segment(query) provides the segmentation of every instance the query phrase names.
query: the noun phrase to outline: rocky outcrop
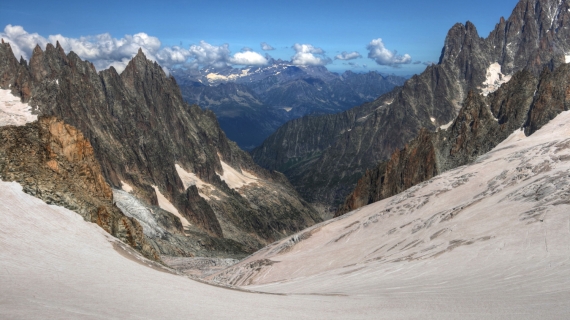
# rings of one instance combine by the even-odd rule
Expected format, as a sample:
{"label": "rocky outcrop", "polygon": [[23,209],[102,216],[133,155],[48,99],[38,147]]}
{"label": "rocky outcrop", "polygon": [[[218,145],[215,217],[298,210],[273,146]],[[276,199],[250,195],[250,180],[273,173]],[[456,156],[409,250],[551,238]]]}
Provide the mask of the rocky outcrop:
{"label": "rocky outcrop", "polygon": [[516,130],[524,130],[526,135],[532,134],[561,112],[570,109],[570,64],[565,64],[551,72],[546,68],[538,79],[527,71],[521,71],[495,92],[486,97],[473,92],[469,94],[457,117],[449,127],[435,132],[424,130],[401,151],[396,151],[388,161],[380,163],[375,169],[369,171],[359,180],[355,189],[347,198],[336,214],[338,216],[368,204],[393,196],[438,174],[472,162],[495,147]]}
{"label": "rocky outcrop", "polygon": [[[103,176],[112,188],[118,190],[128,185],[131,193],[151,208],[159,206],[159,196],[172,205],[168,210],[192,223],[192,227],[188,234],[196,244],[205,233],[208,239],[218,238],[232,242],[222,250],[241,247],[236,253],[254,250],[265,244],[319,221],[320,217],[308,204],[301,200],[284,176],[263,169],[254,164],[250,156],[228,140],[219,126],[213,113],[185,103],[173,77],[167,77],[159,65],[148,60],[140,50],[120,75],[112,68],[98,73],[90,62],[81,60],[73,51],[66,55],[60,45],[48,45],[45,51],[36,46],[28,66],[25,62],[18,63],[7,43],[0,45],[0,76],[2,88],[9,89],[31,105],[39,115],[56,116],[81,131],[93,146],[94,154],[101,167]],[[252,175],[256,183],[228,186],[230,180],[227,175],[235,172],[239,175],[246,173]],[[193,182],[185,185],[177,170],[177,165],[194,178]],[[194,185],[206,193],[215,191],[219,194],[214,197],[204,197],[189,188]],[[180,241],[167,243],[176,251],[189,253]],[[239,212],[230,211],[234,203],[238,203]],[[278,224],[281,228],[273,228],[272,224]]]}
{"label": "rocky outcrop", "polygon": [[142,228],[136,219],[124,216],[118,208],[113,205],[112,190],[105,181],[91,145],[77,129],[53,117],[43,117],[38,121],[22,126],[12,126],[0,127],[0,178],[6,181],[15,181],[21,184],[24,191],[41,199],[47,203],[63,206],[80,214],[86,220],[97,224],[106,231],[138,250],[146,257],[155,260],[160,260],[158,253],[149,243],[143,234]]}
{"label": "rocky outcrop", "polygon": [[[499,81],[504,82],[515,73],[526,68],[537,78],[545,67],[552,69],[564,63],[566,53],[570,51],[569,35],[570,3],[552,0],[520,0],[508,21],[502,18],[487,38],[481,38],[472,22],[453,25],[446,38],[439,63],[426,69],[422,74],[412,77],[404,85],[372,102],[332,116],[310,117],[291,121],[280,128],[252,153],[256,162],[267,168],[283,171],[299,191],[309,202],[327,207],[334,210],[354,188],[358,179],[382,160],[388,160],[394,151],[402,148],[424,128],[433,131],[455,119],[469,92],[492,92]],[[328,129],[311,131],[306,127]],[[337,126],[340,121],[343,125]]]}

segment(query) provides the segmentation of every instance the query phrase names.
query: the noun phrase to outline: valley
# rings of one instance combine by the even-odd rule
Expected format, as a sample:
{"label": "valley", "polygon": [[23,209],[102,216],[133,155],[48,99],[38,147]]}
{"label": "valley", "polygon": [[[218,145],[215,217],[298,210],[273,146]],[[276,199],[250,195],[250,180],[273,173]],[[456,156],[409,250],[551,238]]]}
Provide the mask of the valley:
{"label": "valley", "polygon": [[[365,69],[360,52],[338,51],[333,60],[318,46],[295,43],[290,61],[259,54],[247,46],[232,54],[227,43],[217,46],[201,41],[188,47],[162,45],[158,39],[141,33],[118,40],[102,35],[71,40],[60,35],[44,38],[9,25],[0,45],[0,316],[7,319],[292,319],[566,319],[570,311],[570,0],[519,0],[507,19],[501,17],[487,37],[482,38],[472,22],[454,24],[447,33],[438,63],[426,62],[424,72],[406,78],[376,71],[354,72],[348,69]],[[423,63],[385,48],[381,37],[370,41],[368,59],[391,69]],[[105,43],[106,48],[125,43],[124,52],[137,47],[127,58],[112,52],[115,61],[90,60],[101,47],[78,47],[79,42]],[[325,66],[343,64],[347,71],[334,73]],[[281,50],[262,41],[262,51]],[[24,42],[34,50],[24,52]]]}

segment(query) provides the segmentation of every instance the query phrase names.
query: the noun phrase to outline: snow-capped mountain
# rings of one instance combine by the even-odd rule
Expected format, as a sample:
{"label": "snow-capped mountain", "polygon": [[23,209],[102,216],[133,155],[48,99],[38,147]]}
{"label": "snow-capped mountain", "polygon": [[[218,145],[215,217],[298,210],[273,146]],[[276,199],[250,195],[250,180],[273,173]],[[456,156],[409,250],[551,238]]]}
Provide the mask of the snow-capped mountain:
{"label": "snow-capped mountain", "polygon": [[219,119],[222,128],[231,140],[236,141],[240,147],[249,150],[257,146],[280,126],[286,122],[310,114],[327,114],[339,112],[368,101],[374,100],[380,95],[404,83],[405,79],[401,77],[371,72],[361,74],[348,71],[340,75],[329,71],[323,66],[296,66],[284,61],[271,59],[267,66],[260,67],[232,68],[207,68],[199,70],[191,70],[175,69],[171,71],[180,86],[184,99],[188,102],[213,111]]}

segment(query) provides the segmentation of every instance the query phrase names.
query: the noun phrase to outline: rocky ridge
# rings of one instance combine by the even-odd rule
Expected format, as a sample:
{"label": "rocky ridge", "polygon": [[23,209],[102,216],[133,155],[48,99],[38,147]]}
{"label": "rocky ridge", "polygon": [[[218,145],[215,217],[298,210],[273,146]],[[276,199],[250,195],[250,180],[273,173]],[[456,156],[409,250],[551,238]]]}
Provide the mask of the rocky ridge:
{"label": "rocky ridge", "polygon": [[[65,54],[61,46],[48,44],[46,50],[36,47],[29,63],[22,59],[18,63],[8,43],[1,43],[0,48],[0,87],[6,89],[30,104],[36,113],[56,117],[81,131],[93,147],[94,156],[101,166],[102,175],[114,190],[125,190],[139,200],[148,210],[159,207],[173,213],[155,215],[163,231],[171,231],[183,237],[156,238],[154,244],[160,254],[186,255],[217,249],[222,255],[249,253],[263,245],[321,220],[317,213],[301,199],[283,175],[263,169],[254,164],[250,156],[228,140],[219,126],[213,113],[185,103],[175,80],[165,75],[161,67],[147,59],[140,50],[120,76],[113,68],[97,73],[92,64],[82,60],[74,53]],[[240,176],[252,177],[247,183],[234,183]],[[180,173],[192,176],[191,182],[185,184]],[[195,243],[198,249],[183,243],[188,241]],[[187,226],[180,225],[186,220]]]}
{"label": "rocky ridge", "polygon": [[309,202],[334,211],[369,168],[374,168],[380,159],[388,159],[393,152],[418,135],[421,128],[433,131],[455,119],[470,91],[488,92],[497,86],[495,82],[505,81],[516,72],[526,69],[537,77],[546,65],[550,70],[564,63],[570,48],[570,28],[570,5],[568,1],[543,0],[521,0],[516,6],[508,20],[502,18],[487,38],[481,38],[472,22],[454,25],[448,32],[439,63],[426,69],[422,74],[412,77],[402,86],[374,101],[335,115],[299,119],[288,122],[267,139],[263,144],[252,152],[255,161],[264,167],[284,172],[297,189]]}
{"label": "rocky ridge", "polygon": [[509,82],[501,86],[497,91],[486,96],[471,91],[457,117],[447,128],[442,128],[435,132],[424,130],[401,150],[394,152],[389,160],[381,163],[375,168],[369,171],[359,180],[355,189],[347,198],[336,214],[338,216],[363,206],[392,196],[444,172],[472,162],[495,147],[513,132],[519,129],[529,136],[562,112],[570,109],[570,64],[564,64],[552,71],[546,67],[538,78],[526,70],[516,73]]}

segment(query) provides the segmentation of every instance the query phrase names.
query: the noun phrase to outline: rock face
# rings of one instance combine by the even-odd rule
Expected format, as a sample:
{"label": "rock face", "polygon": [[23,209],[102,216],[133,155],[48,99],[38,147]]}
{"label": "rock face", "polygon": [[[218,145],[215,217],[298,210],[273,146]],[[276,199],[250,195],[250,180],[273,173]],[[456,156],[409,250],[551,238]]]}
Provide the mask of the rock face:
{"label": "rock face", "polygon": [[310,114],[329,114],[339,112],[374,99],[381,95],[404,83],[405,79],[401,77],[370,72],[362,74],[347,71],[340,75],[331,72],[321,66],[293,66],[281,60],[270,60],[270,64],[263,67],[249,67],[241,69],[229,68],[210,70],[173,70],[172,73],[179,83],[184,99],[191,104],[196,104],[215,113],[224,132],[243,149],[250,150],[259,145],[280,126],[286,122]]}
{"label": "rock face", "polygon": [[[48,45],[45,51],[36,46],[28,66],[24,60],[17,62],[8,43],[0,45],[0,86],[11,91],[30,104],[38,114],[54,116],[73,126],[82,132],[93,147],[95,157],[101,165],[103,177],[114,190],[126,189],[148,208],[159,206],[177,216],[178,224],[183,223],[196,244],[203,237],[215,242],[228,240],[230,245],[222,245],[223,251],[248,252],[319,221],[320,217],[297,194],[283,175],[265,170],[255,165],[250,156],[228,140],[219,126],[213,113],[185,103],[173,77],[166,76],[160,66],[148,60],[140,50],[120,76],[113,68],[97,73],[92,64],[82,60],[73,52],[66,55],[60,45]],[[157,248],[162,253],[184,252],[190,254],[184,244],[168,242],[169,249]],[[251,176],[247,183],[234,183],[242,176]],[[183,181],[179,174],[185,174],[191,177],[190,181]],[[164,218],[165,225],[175,226],[168,218]]]}
{"label": "rock face", "polygon": [[16,181],[22,185],[24,191],[41,199],[47,203],[63,206],[80,214],[84,219],[95,223],[109,233],[135,248],[148,258],[159,261],[159,255],[143,234],[143,229],[137,220],[123,215],[113,203],[112,190],[103,177],[91,145],[77,129],[53,117],[43,117],[38,121],[22,126],[12,126],[0,127],[0,176],[3,180]]}
{"label": "rock face", "polygon": [[412,77],[402,86],[374,101],[335,115],[303,118],[291,121],[280,128],[261,145],[252,152],[255,161],[264,167],[284,172],[300,193],[310,202],[334,210],[355,186],[358,179],[381,160],[387,160],[396,149],[403,148],[406,143],[418,135],[422,127],[430,131],[455,119],[470,90],[488,94],[515,73],[525,68],[538,77],[545,66],[551,70],[565,62],[566,55],[570,50],[570,10],[570,4],[566,1],[544,0],[520,0],[508,21],[502,18],[487,38],[480,38],[473,23],[455,24],[447,35],[439,63],[426,69],[422,74]]}
{"label": "rock face", "polygon": [[519,129],[529,135],[535,132],[561,112],[570,109],[570,64],[565,64],[552,71],[545,69],[538,79],[526,70],[515,74],[510,81],[488,96],[483,96],[473,92],[469,94],[457,117],[448,128],[432,132],[424,130],[402,150],[394,152],[389,161],[380,163],[375,169],[370,170],[359,180],[355,189],[347,198],[336,214],[338,216],[371,203],[390,197],[446,171],[472,162],[495,147],[515,131]]}

